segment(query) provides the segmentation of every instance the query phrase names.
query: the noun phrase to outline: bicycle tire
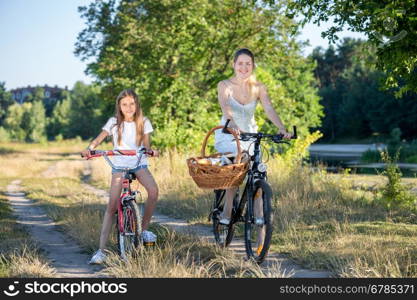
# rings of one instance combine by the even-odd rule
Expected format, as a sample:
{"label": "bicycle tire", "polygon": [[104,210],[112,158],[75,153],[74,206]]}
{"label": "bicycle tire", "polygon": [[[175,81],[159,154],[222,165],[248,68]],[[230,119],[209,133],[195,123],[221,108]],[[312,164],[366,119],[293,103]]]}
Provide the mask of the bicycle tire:
{"label": "bicycle tire", "polygon": [[116,226],[117,228],[117,239],[118,253],[123,259],[127,258],[129,254],[142,245],[141,231],[142,217],[138,206],[134,200],[130,200],[122,209],[122,213],[124,214],[124,221],[123,228],[124,232],[120,232],[119,228],[119,218],[117,218]]}
{"label": "bicycle tire", "polygon": [[224,225],[219,223],[219,215],[223,208],[223,204],[225,192],[224,190],[220,191],[215,191],[214,210],[213,208],[212,218],[213,232],[216,243],[220,246],[227,247],[231,242],[233,238],[234,234],[234,222],[230,221],[229,225]]}
{"label": "bicycle tire", "polygon": [[[262,263],[268,253],[271,242],[273,226],[272,195],[272,190],[269,184],[263,179],[259,179],[254,184],[254,192],[249,201],[252,201],[252,205],[246,205],[245,224],[245,245],[247,257],[248,259],[252,259],[258,264]],[[253,204],[255,195],[259,188],[262,190],[263,210],[263,214],[264,220],[263,225],[256,225],[253,216]],[[258,242],[263,239],[263,244]]]}

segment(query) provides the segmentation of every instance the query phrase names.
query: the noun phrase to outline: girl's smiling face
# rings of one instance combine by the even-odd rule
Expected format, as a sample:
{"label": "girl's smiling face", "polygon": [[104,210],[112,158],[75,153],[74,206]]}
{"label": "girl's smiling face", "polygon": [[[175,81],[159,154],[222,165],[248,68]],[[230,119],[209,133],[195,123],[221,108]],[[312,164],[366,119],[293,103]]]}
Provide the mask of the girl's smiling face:
{"label": "girl's smiling face", "polygon": [[242,55],[239,55],[233,66],[236,77],[240,79],[245,79],[249,78],[252,73],[253,69],[253,65],[252,58],[249,56],[245,54],[240,54]]}
{"label": "girl's smiling face", "polygon": [[136,105],[135,101],[133,97],[128,96],[123,98],[122,98],[119,103],[121,111],[124,117],[125,121],[133,121],[134,117],[134,115],[136,112]]}

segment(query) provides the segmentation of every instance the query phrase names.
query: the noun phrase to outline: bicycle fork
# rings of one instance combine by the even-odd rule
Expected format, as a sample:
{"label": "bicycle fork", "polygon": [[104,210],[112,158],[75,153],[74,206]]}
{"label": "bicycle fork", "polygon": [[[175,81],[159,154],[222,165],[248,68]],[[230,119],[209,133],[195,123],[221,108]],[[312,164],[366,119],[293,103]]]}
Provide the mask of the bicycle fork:
{"label": "bicycle fork", "polygon": [[[125,207],[129,201],[135,201],[135,197],[136,193],[131,193],[130,190],[130,183],[128,179],[124,178],[122,182],[122,193],[119,199],[118,204],[118,223],[119,227],[118,229],[121,234],[126,235],[134,235],[134,233],[129,232],[125,232],[125,223],[130,216],[123,213],[127,211],[123,209],[124,205]],[[129,210],[126,212],[131,213]]]}

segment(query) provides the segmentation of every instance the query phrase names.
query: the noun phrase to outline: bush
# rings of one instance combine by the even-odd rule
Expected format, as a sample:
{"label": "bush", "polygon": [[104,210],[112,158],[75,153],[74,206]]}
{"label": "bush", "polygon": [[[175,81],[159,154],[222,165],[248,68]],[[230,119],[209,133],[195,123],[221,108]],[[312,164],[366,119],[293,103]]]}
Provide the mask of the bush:
{"label": "bush", "polygon": [[416,210],[416,197],[407,190],[406,186],[402,185],[401,182],[402,173],[396,163],[398,160],[399,154],[400,152],[398,150],[393,159],[386,150],[385,152],[381,152],[381,158],[384,163],[386,163],[386,169],[381,174],[386,176],[388,180],[387,184],[383,187],[381,197],[379,200],[388,210],[402,208],[406,209]]}
{"label": "bush", "polygon": [[63,135],[61,134],[59,134],[55,136],[55,141],[59,142],[63,141]]}
{"label": "bush", "polygon": [[10,140],[10,136],[7,130],[2,127],[0,127],[0,142],[9,142]]}

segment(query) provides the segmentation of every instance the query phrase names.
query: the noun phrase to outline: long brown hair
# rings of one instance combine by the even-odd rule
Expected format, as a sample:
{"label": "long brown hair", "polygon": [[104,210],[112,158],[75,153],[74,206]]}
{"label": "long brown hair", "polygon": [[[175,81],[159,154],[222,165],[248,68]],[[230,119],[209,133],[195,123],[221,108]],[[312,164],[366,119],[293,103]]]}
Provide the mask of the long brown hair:
{"label": "long brown hair", "polygon": [[136,145],[140,146],[143,140],[144,134],[144,118],[140,103],[137,94],[131,89],[124,89],[118,96],[116,100],[116,105],[115,109],[116,119],[117,119],[116,123],[118,135],[118,144],[121,144],[122,135],[124,127],[124,123],[125,119],[120,107],[120,101],[126,97],[130,97],[134,99],[136,106],[136,110],[133,118],[136,125]]}
{"label": "long brown hair", "polygon": [[[240,55],[246,55],[250,57],[252,62],[253,70],[255,69],[255,58],[253,52],[246,48],[242,48],[238,50],[237,50],[234,55],[233,61],[235,64],[237,60]],[[248,82],[249,88],[249,92],[252,97],[254,93],[254,89],[253,88],[257,82],[255,74],[252,73],[249,78]]]}

